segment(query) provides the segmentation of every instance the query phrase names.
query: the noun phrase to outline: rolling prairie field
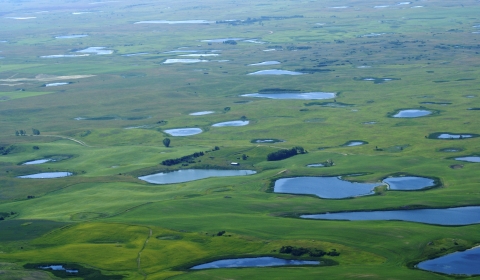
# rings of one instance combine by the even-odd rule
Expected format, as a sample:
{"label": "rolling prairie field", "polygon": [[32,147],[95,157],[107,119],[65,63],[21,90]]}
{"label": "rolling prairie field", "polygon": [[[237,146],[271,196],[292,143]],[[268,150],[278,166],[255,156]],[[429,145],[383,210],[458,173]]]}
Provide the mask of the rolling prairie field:
{"label": "rolling prairie field", "polygon": [[463,279],[479,277],[477,265],[456,266],[456,262],[430,265],[430,261],[466,254],[477,264],[480,256],[475,247],[480,244],[480,4],[474,0],[415,0],[407,2],[385,0],[235,1],[208,0],[204,1],[114,1],[0,0],[0,279]]}

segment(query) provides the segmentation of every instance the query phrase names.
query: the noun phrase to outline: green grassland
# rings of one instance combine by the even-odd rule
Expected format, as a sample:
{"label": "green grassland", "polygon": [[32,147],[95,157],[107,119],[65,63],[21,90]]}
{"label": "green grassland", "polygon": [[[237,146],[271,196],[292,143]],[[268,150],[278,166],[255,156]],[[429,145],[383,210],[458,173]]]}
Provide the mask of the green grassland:
{"label": "green grassland", "polygon": [[[299,219],[299,214],[368,210],[430,208],[480,205],[478,163],[458,162],[453,157],[480,154],[480,137],[446,141],[427,137],[434,133],[480,134],[479,115],[480,99],[480,27],[478,0],[416,1],[403,6],[394,1],[343,0],[289,1],[106,1],[102,2],[45,0],[16,2],[0,0],[0,167],[0,237],[0,279],[60,279],[66,276],[35,268],[42,264],[70,264],[88,272],[69,279],[437,279],[470,278],[432,273],[415,268],[416,263],[480,244],[479,225],[451,227],[396,221],[327,221]],[[352,181],[377,182],[396,173],[438,178],[439,184],[435,188],[410,192],[379,189],[376,195],[335,200],[323,199],[314,196],[271,193],[271,187],[275,179],[299,176],[339,176]],[[292,258],[278,251],[284,245],[328,250],[336,249],[340,256],[294,258],[322,260],[321,266],[188,270],[194,265],[225,258],[268,256]],[[258,172],[253,175],[202,180],[157,186],[140,180],[139,176],[188,168],[207,169],[250,169]],[[304,92],[336,92],[335,100],[275,100],[240,96],[274,89]],[[266,161],[267,154],[296,146],[305,148],[307,153],[279,161]],[[106,47],[113,54],[50,58],[41,57],[51,55],[76,55],[76,51],[90,47]],[[21,179],[16,176],[55,171],[73,172],[73,176],[54,179]],[[142,20],[191,20],[226,21],[206,24],[134,24]],[[246,74],[271,68],[309,73],[297,76],[258,76]],[[401,109],[427,109],[434,113],[420,118],[392,118]],[[172,137],[163,131],[176,128],[201,128],[203,133],[184,137]],[[191,161],[169,167],[160,162],[198,152],[206,154]],[[201,41],[220,38],[256,39],[263,44],[239,40],[236,45]],[[212,127],[214,123],[247,119],[250,124],[239,127]],[[202,59],[209,62],[165,64],[166,59]],[[187,50],[219,56],[186,57],[177,50]],[[309,169],[308,164],[334,161],[334,166]],[[42,164],[21,165],[27,161],[49,158],[56,160]],[[274,60],[282,63],[270,66],[252,66],[248,64]],[[351,148],[342,145],[352,140],[369,143]],[[56,39],[55,36],[85,34],[84,38]],[[253,139],[280,139],[275,143],[253,143]],[[66,82],[70,84],[46,88],[45,83]],[[191,116],[190,112],[215,111],[209,115]],[[172,141],[168,148],[161,141],[168,137]],[[15,136],[19,130],[28,131],[26,136]],[[443,152],[447,148],[456,148],[459,152]],[[33,135],[32,128],[40,130],[40,135]],[[23,20],[14,17],[36,17]]]}

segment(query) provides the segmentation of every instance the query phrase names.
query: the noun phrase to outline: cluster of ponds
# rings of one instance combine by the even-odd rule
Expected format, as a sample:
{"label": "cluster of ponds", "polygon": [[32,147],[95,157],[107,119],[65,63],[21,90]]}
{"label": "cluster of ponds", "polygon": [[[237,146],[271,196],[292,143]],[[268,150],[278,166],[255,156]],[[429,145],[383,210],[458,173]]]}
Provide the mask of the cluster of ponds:
{"label": "cluster of ponds", "polygon": [[172,184],[193,181],[213,177],[219,177],[242,176],[256,174],[256,171],[250,170],[224,170],[202,169],[188,169],[184,170],[179,170],[171,172],[165,173],[158,173],[150,175],[139,177],[138,178],[149,183],[156,184]]}
{"label": "cluster of ponds", "polygon": [[259,257],[255,258],[248,258],[228,259],[220,260],[195,266],[189,269],[196,270],[206,269],[223,268],[230,268],[253,267],[266,267],[279,266],[314,265],[318,265],[321,263],[318,261],[290,260],[271,257]]}
{"label": "cluster of ponds", "polygon": [[[374,188],[386,184],[390,190],[399,190],[404,191],[415,190],[419,190],[431,187],[435,185],[435,180],[427,178],[407,176],[405,177],[392,177],[384,179],[381,183],[359,183],[342,180],[340,177],[305,177],[283,178],[276,181],[274,185],[274,192],[277,193],[315,195],[321,198],[328,199],[341,199],[374,194]],[[314,165],[306,165],[310,167],[319,167],[321,166],[316,164]]]}

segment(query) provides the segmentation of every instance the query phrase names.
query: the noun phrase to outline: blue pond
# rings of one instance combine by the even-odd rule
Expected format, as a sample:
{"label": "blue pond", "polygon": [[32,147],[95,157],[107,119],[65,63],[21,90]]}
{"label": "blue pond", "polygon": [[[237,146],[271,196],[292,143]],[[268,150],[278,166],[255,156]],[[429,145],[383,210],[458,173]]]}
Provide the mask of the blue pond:
{"label": "blue pond", "polygon": [[478,163],[480,162],[480,156],[469,156],[465,157],[459,157],[455,158],[455,160],[462,161]]}
{"label": "blue pond", "polygon": [[214,111],[202,111],[198,112],[191,113],[188,115],[194,116],[198,116],[210,114],[214,113]]}
{"label": "blue pond", "polygon": [[304,73],[292,71],[284,70],[273,69],[269,70],[263,70],[247,74],[250,75],[303,75]]}
{"label": "blue pond", "polygon": [[417,267],[423,270],[447,274],[468,275],[480,275],[480,247],[476,247],[462,252],[457,252],[444,256],[434,259],[425,261],[418,264]]}
{"label": "blue pond", "polygon": [[255,93],[240,95],[243,97],[254,97],[258,98],[279,99],[296,99],[305,100],[326,99],[330,99],[335,97],[336,95],[335,93],[325,92],[312,92],[298,93],[292,92],[294,93]]}
{"label": "blue pond", "polygon": [[226,122],[218,123],[211,125],[214,127],[218,127],[235,126],[244,126],[249,124],[249,123],[248,119],[247,121],[238,120],[236,121],[230,121]]}
{"label": "blue pond", "polygon": [[315,163],[317,164],[308,164],[307,167],[323,167],[326,165],[319,163]]}
{"label": "blue pond", "polygon": [[363,145],[368,143],[364,141],[350,141],[346,143],[342,146],[351,147]]}
{"label": "blue pond", "polygon": [[457,134],[443,133],[437,136],[438,139],[455,139],[466,138],[470,138],[473,136],[469,134]]}
{"label": "blue pond", "polygon": [[395,177],[387,178],[382,181],[387,184],[388,184],[390,190],[403,190],[401,191],[410,190],[418,190],[434,186],[435,185],[435,181],[433,179],[420,177],[408,176],[404,176],[406,177]]}
{"label": "blue pond", "polygon": [[55,271],[67,271],[65,272],[75,274],[79,272],[78,270],[74,269],[68,269],[63,267],[65,266],[61,265],[50,265],[48,266],[41,266],[38,268],[47,270],[47,269]]}
{"label": "blue pond", "polygon": [[28,175],[20,176],[16,177],[19,178],[38,179],[44,179],[57,178],[70,176],[73,174],[69,172],[47,172],[45,173],[40,173]]}
{"label": "blue pond", "polygon": [[250,66],[260,66],[275,65],[280,64],[280,62],[276,61],[265,61],[263,62],[251,64],[248,65]]}
{"label": "blue pond", "polygon": [[381,185],[381,183],[356,183],[343,180],[339,177],[298,177],[294,178],[286,178],[280,179],[275,182],[274,189],[274,193],[303,194],[310,194],[315,195],[321,198],[334,199],[339,199],[360,196],[370,195],[374,193],[373,189],[377,186]]}
{"label": "blue pond", "polygon": [[53,160],[51,159],[41,159],[37,160],[34,160],[22,163],[24,164],[22,165],[32,165],[45,163]]}
{"label": "blue pond", "polygon": [[292,260],[288,260],[271,257],[260,257],[256,258],[248,258],[230,259],[220,260],[192,267],[191,269],[198,270],[202,269],[225,268],[253,267],[259,267],[282,266],[307,265],[318,265],[321,263],[318,261],[312,261]]}
{"label": "blue pond", "polygon": [[429,115],[433,112],[426,110],[422,110],[410,109],[408,110],[402,110],[397,113],[398,114],[393,115],[394,118],[411,118],[420,117],[428,115]]}
{"label": "blue pond", "polygon": [[185,170],[180,170],[172,172],[164,173],[160,173],[139,177],[139,179],[150,183],[157,184],[171,184],[191,181],[203,179],[211,177],[218,177],[241,176],[249,175],[257,173],[256,171],[250,170],[216,170],[189,169]]}
{"label": "blue pond", "polygon": [[468,207],[462,207],[442,209],[426,209],[406,210],[384,211],[352,212],[331,213],[308,215],[301,215],[300,218],[327,220],[344,220],[355,221],[378,220],[389,220],[406,221],[430,224],[439,225],[459,226],[466,225],[476,224],[480,223],[480,206],[470,206]]}
{"label": "blue pond", "polygon": [[164,132],[171,135],[172,136],[189,136],[198,134],[202,133],[202,130],[199,128],[180,128],[178,129],[172,129],[164,130]]}

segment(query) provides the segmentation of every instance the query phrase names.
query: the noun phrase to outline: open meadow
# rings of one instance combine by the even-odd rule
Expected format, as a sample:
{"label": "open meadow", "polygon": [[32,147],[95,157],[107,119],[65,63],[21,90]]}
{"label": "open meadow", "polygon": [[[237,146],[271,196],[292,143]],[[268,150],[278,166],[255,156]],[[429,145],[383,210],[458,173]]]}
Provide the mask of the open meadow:
{"label": "open meadow", "polygon": [[[118,1],[0,0],[0,279],[324,279],[462,279],[479,277],[480,272],[432,271],[418,267],[421,262],[480,245],[480,192],[480,8],[478,0],[413,0],[409,3],[390,0],[228,1],[218,0],[140,1],[126,0]],[[366,220],[308,218],[303,215],[357,212],[374,214],[378,211],[449,210],[423,220],[405,218],[377,218]],[[195,267],[213,261],[273,257],[285,262],[279,266],[235,267],[217,268],[218,262],[206,270]],[[429,181],[427,185],[417,186],[419,180]],[[471,208],[471,219],[463,211]]]}

